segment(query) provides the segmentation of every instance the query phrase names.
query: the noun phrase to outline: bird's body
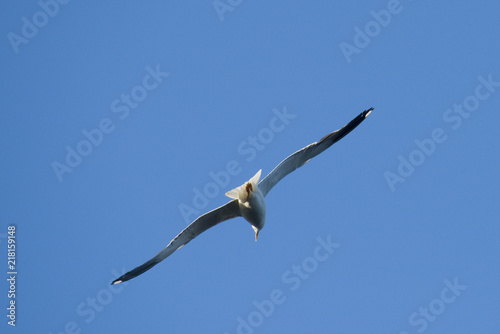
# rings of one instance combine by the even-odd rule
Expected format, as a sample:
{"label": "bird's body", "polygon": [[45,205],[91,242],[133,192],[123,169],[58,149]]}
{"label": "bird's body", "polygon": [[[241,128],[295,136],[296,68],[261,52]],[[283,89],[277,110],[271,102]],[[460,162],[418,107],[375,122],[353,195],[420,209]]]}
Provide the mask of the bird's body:
{"label": "bird's body", "polygon": [[239,209],[242,217],[246,219],[252,226],[255,232],[255,240],[257,240],[258,232],[265,226],[266,204],[264,196],[258,187],[261,171],[260,169],[250,180],[241,186],[227,192],[226,196],[233,198],[238,200]]}
{"label": "bird's body", "polygon": [[355,128],[370,114],[373,108],[369,108],[362,113],[342,128],[327,135],[318,141],[305,147],[286,158],[260,182],[261,170],[256,173],[251,179],[240,186],[227,192],[226,196],[233,198],[230,202],[199,217],[174,238],[164,249],[151,259],[140,266],[126,273],[112,282],[112,284],[117,284],[131,279],[147,271],[206,230],[226,220],[241,216],[250,223],[255,232],[255,240],[257,240],[258,233],[265,225],[266,206],[265,197],[274,186],[288,174],[305,164],[311,159],[324,151]]}

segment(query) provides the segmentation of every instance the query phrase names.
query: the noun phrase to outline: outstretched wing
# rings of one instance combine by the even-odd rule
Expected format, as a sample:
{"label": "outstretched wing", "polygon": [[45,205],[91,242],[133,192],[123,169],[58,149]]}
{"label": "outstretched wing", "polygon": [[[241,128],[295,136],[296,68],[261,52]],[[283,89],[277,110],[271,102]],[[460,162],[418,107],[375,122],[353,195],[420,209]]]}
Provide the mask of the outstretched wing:
{"label": "outstretched wing", "polygon": [[313,143],[294,153],[285,159],[260,182],[258,186],[264,196],[282,179],[287,175],[308,162],[309,160],[323,152],[354,129],[369,115],[373,108],[371,108],[363,112],[342,128],[327,135],[317,142]]}
{"label": "outstretched wing", "polygon": [[199,217],[174,238],[166,247],[151,259],[138,267],[126,273],[112,282],[112,284],[117,284],[131,279],[145,272],[169,256],[174,252],[205,231],[221,222],[240,216],[241,214],[238,203],[238,200],[232,200],[224,205],[209,212]]}

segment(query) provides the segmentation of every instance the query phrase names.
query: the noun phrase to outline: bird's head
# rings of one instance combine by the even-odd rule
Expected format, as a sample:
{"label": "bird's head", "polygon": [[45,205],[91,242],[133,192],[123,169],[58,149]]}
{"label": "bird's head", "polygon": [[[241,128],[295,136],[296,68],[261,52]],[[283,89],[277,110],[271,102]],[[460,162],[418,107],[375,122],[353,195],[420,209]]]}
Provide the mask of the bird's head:
{"label": "bird's head", "polygon": [[260,229],[252,225],[252,227],[255,232],[255,241],[257,241],[258,236]]}

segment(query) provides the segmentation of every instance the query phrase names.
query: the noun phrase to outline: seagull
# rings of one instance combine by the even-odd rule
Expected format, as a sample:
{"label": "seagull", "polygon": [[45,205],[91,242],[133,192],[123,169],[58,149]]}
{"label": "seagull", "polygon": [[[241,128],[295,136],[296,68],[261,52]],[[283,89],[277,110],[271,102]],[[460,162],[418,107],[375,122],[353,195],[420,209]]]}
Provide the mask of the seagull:
{"label": "seagull", "polygon": [[327,135],[318,141],[307,146],[287,157],[266,176],[263,180],[259,182],[262,170],[258,171],[251,179],[240,186],[227,192],[225,195],[232,199],[228,203],[200,216],[182,231],[161,251],[148,261],[114,280],[111,284],[122,283],[142,274],[150,269],[208,229],[224,221],[241,216],[250,223],[255,233],[256,242],[260,230],[264,227],[266,211],[265,197],[269,192],[280,180],[318,155],[356,128],[374,109],[370,108],[363,112],[342,128]]}

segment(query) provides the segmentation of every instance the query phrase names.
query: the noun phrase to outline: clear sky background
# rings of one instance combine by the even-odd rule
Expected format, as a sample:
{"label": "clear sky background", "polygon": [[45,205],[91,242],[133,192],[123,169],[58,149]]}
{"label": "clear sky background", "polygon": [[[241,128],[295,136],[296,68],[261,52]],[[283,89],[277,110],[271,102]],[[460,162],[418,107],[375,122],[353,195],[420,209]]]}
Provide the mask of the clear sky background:
{"label": "clear sky background", "polygon": [[[499,202],[500,20],[500,3],[493,1],[333,1],[328,3],[221,0],[216,10],[212,1],[85,2],[6,1],[0,14],[2,71],[1,136],[0,268],[1,333],[492,333],[499,328]],[[331,148],[283,180],[267,196],[267,222],[256,244],[251,226],[241,217],[213,228],[151,270],[126,284],[110,287],[111,280],[151,258],[198,215],[226,203],[225,192],[245,182],[261,168],[266,176],[284,157],[334,131],[371,106],[376,109],[359,127]],[[16,327],[8,326],[7,228],[16,225]]]}

